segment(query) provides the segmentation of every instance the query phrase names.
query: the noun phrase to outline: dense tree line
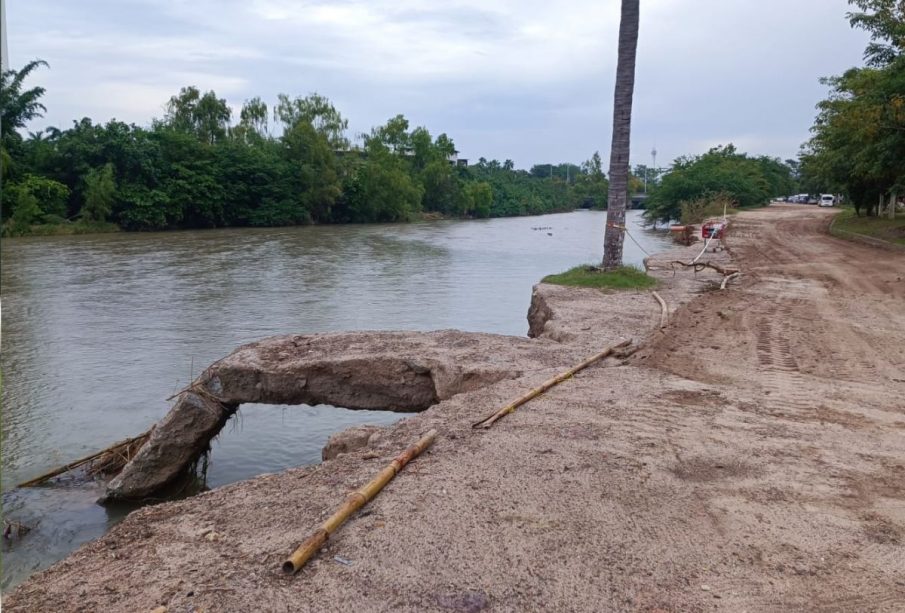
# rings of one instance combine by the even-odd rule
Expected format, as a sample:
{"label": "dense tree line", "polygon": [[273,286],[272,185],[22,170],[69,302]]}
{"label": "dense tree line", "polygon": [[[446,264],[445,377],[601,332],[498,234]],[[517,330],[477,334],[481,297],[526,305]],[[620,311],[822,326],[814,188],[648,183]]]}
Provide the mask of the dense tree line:
{"label": "dense tree line", "polygon": [[424,126],[411,129],[407,119],[399,114],[353,143],[347,136],[348,122],[327,98],[316,94],[294,98],[281,94],[272,109],[258,97],[245,102],[236,120],[226,101],[215,94],[187,86],[167,102],[165,115],[145,127],[114,120],[100,125],[85,117],[65,130],[51,128],[22,137],[21,130],[44,111],[41,87],[24,89],[25,78],[45,63],[38,61],[2,75],[3,232],[11,236],[51,228],[151,230],[237,226],[276,226],[315,223],[412,221],[425,212],[454,217],[488,217],[545,213],[582,206],[604,207],[607,189],[598,154],[581,166],[559,164],[550,172],[517,170],[511,161],[481,160],[474,166],[454,164],[455,144],[445,133],[434,137]]}
{"label": "dense tree line", "polygon": [[863,210],[871,216],[885,205],[890,216],[895,216],[895,197],[905,194],[905,4],[898,0],[849,0],[859,11],[847,14],[851,25],[869,32],[872,39],[865,52],[865,67],[848,69],[844,74],[823,80],[831,89],[829,97],[818,105],[819,112],[812,130],[813,136],[805,146],[802,157],[803,181],[814,191],[845,194],[854,205],[858,214]]}
{"label": "dense tree line", "polygon": [[798,189],[793,164],[766,156],[752,157],[738,151],[732,144],[713,148],[703,155],[681,157],[675,160],[669,172],[660,177],[647,202],[645,215],[650,222],[667,222],[682,218],[682,205],[709,199],[722,202],[731,202],[734,206],[745,207],[766,204],[773,197],[794,193]]}

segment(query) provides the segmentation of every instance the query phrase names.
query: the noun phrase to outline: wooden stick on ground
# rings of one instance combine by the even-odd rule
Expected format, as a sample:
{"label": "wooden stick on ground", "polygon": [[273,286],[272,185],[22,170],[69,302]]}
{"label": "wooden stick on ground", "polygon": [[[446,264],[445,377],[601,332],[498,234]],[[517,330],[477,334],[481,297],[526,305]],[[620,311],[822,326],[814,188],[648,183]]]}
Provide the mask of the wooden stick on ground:
{"label": "wooden stick on ground", "polygon": [[667,305],[665,301],[656,291],[652,291],[652,294],[659,304],[661,308],[661,312],[660,327],[662,329],[667,327],[669,315]]}
{"label": "wooden stick on ground", "polygon": [[594,363],[613,354],[617,349],[631,345],[632,339],[629,339],[608,347],[599,353],[594,355],[572,368],[546,381],[538,387],[530,391],[486,418],[473,424],[472,428],[489,428],[497,421],[506,415],[513,412],[520,406],[524,404]]}
{"label": "wooden stick on ground", "polygon": [[721,284],[720,289],[723,290],[727,287],[728,282],[734,279],[739,277],[741,273],[739,272],[736,272],[729,274],[724,277]]}
{"label": "wooden stick on ground", "polygon": [[118,450],[124,447],[130,446],[138,441],[142,441],[148,437],[151,431],[150,429],[140,435],[118,442],[105,449],[60,467],[54,469],[40,476],[22,483],[18,484],[18,488],[35,486],[47,481],[52,478],[70,471],[94,460],[104,455]]}
{"label": "wooden stick on ground", "polygon": [[329,518],[324,522],[320,528],[301,544],[283,564],[282,568],[284,572],[291,574],[298,572],[322,546],[333,533],[355,512],[376,496],[386,484],[393,479],[404,466],[420,454],[433,443],[437,435],[437,430],[431,430],[417,442],[399,455],[373,479],[367,484],[358,490],[348,495],[342,506]]}

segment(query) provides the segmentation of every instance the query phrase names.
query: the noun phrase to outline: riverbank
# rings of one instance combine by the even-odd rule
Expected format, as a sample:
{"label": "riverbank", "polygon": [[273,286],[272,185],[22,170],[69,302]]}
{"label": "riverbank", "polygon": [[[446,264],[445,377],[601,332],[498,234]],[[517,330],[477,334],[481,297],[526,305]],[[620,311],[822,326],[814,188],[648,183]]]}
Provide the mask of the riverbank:
{"label": "riverbank", "polygon": [[25,228],[15,228],[9,224],[5,225],[3,229],[3,236],[7,238],[20,237],[63,236],[94,234],[103,234],[123,231],[117,224],[102,222],[86,222],[78,221],[73,222],[31,225]]}
{"label": "riverbank", "polygon": [[[105,234],[119,232],[147,232],[147,230],[125,230],[115,223],[103,222],[87,222],[77,221],[61,223],[33,224],[25,228],[13,229],[12,225],[5,226],[3,236],[9,238],[53,236],[64,236],[94,234]],[[422,222],[451,221],[472,221],[482,219],[501,219],[511,217],[521,217],[538,216],[538,214],[525,212],[520,214],[483,217],[467,216],[459,217],[445,214],[435,211],[422,211],[412,220],[394,222],[399,224]],[[267,229],[267,226],[224,226],[215,228],[173,228],[168,231],[182,231],[187,232],[222,229],[239,229],[244,228],[258,230]],[[317,224],[298,224],[273,226],[273,228],[280,228],[318,225],[322,226],[363,225],[359,222],[352,224],[337,223]],[[539,215],[555,215],[569,212],[575,210],[571,208],[552,208]],[[151,231],[159,232],[162,230],[158,229]],[[376,224],[385,222],[371,222]]]}
{"label": "riverbank", "polygon": [[[591,289],[539,285],[533,301],[535,344],[556,348],[549,364],[478,390],[460,393],[378,434],[368,446],[312,467],[294,469],[227,486],[188,500],[137,510],[111,532],[19,587],[3,602],[12,610],[199,608],[205,610],[531,610],[765,610],[838,607],[893,611],[905,604],[904,562],[898,553],[903,533],[903,424],[901,367],[905,342],[905,260],[887,258],[881,271],[858,268],[876,252],[823,235],[824,212],[773,206],[737,217],[727,239],[743,279],[725,291],[709,291],[719,275],[669,270],[670,254],[649,262],[673,314],[666,331],[659,331],[659,306],[649,293],[607,294]],[[368,507],[341,529],[312,563],[294,578],[281,575],[280,562],[351,490],[363,484],[396,453],[432,427],[441,431],[437,443],[396,478]],[[606,344],[626,336],[648,337],[636,356],[591,367],[484,431],[471,430],[470,424]]]}
{"label": "riverbank", "polygon": [[[277,334],[317,333],[343,330],[454,329],[525,337],[528,327],[524,317],[534,283],[546,275],[601,258],[606,212],[581,211],[558,215],[410,224],[373,224],[140,233],[10,239],[2,241],[4,407],[3,432],[4,515],[34,527],[25,542],[4,546],[1,592],[74,551],[78,546],[105,533],[123,516],[93,504],[102,491],[72,491],[61,487],[8,491],[8,487],[146,430],[169,410],[166,398],[185,386],[205,366],[243,344]],[[211,488],[317,461],[330,433],[361,423],[391,424],[403,415],[386,411],[350,411],[328,406],[244,405],[214,442],[206,479]],[[625,262],[641,267],[644,255],[669,245],[669,237],[642,229],[639,211],[629,211],[626,219],[641,247],[627,240]]]}

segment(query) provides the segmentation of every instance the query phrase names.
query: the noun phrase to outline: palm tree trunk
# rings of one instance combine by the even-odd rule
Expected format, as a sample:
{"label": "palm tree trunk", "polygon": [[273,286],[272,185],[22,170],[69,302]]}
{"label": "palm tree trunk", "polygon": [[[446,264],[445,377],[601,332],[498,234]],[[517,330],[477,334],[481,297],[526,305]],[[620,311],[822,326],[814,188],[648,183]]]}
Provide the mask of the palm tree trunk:
{"label": "palm tree trunk", "polygon": [[613,117],[612,140],[610,158],[608,202],[602,266],[606,271],[622,266],[624,234],[623,230],[628,193],[631,117],[639,23],[639,0],[622,0]]}

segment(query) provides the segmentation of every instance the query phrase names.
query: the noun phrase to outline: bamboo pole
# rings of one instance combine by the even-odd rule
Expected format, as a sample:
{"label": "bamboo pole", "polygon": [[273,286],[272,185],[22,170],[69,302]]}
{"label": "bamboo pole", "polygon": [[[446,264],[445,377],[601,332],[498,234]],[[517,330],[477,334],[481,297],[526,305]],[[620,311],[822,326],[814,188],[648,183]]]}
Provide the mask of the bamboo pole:
{"label": "bamboo pole", "polygon": [[667,327],[668,321],[668,309],[667,305],[665,301],[656,291],[652,291],[652,294],[659,304],[661,308],[660,328],[662,329]]}
{"label": "bamboo pole", "polygon": [[150,434],[150,429],[141,435],[123,440],[100,451],[52,470],[37,477],[19,484],[16,486],[19,488],[36,486],[50,479],[79,467],[106,454],[145,438]]}
{"label": "bamboo pole", "polygon": [[419,455],[433,443],[437,435],[437,430],[431,430],[418,441],[400,454],[368,483],[357,491],[350,493],[339,509],[322,524],[320,528],[301,544],[283,564],[282,568],[285,573],[292,574],[298,572],[323,545],[332,533],[336,531],[351,515],[375,497],[389,481],[393,479],[405,465]]}
{"label": "bamboo pole", "polygon": [[497,421],[506,415],[513,412],[520,406],[538,396],[592,364],[611,355],[618,349],[631,344],[633,339],[629,339],[608,347],[599,353],[588,358],[574,367],[550,379],[484,419],[472,425],[473,428],[489,428]]}

